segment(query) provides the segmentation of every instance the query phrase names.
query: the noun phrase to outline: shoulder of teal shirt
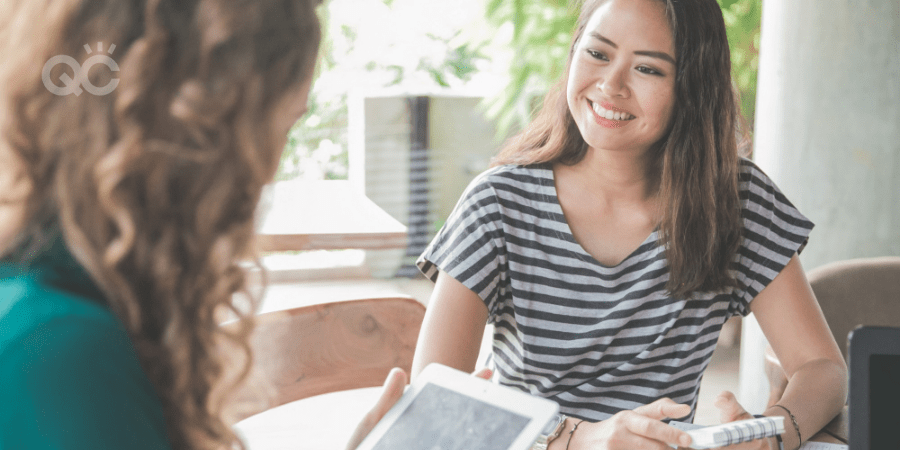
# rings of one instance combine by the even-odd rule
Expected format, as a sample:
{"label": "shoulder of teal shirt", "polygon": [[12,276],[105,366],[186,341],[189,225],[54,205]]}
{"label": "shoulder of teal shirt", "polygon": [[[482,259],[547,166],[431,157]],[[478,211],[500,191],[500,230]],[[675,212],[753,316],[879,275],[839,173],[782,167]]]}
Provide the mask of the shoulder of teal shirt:
{"label": "shoulder of teal shirt", "polygon": [[124,448],[135,449],[169,449],[162,406],[152,385],[142,369],[124,327],[108,308],[99,290],[71,256],[61,240],[26,266],[10,262],[0,262],[0,381],[0,450],[25,448],[70,449]]}

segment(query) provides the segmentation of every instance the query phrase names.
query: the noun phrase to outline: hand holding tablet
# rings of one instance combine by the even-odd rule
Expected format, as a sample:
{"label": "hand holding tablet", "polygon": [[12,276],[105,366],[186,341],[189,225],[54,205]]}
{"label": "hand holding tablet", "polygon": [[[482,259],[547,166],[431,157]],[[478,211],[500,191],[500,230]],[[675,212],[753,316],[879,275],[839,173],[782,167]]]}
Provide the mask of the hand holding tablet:
{"label": "hand holding tablet", "polygon": [[428,366],[359,446],[358,450],[404,449],[409,450],[459,450],[475,448],[490,450],[526,450],[536,438],[544,426],[558,411],[556,403],[496,384],[444,366],[433,364]]}
{"label": "hand holding tablet", "polygon": [[[512,388],[502,386],[438,364],[429,365],[386,414],[378,406],[391,401],[380,402],[372,411],[385,416],[360,444],[357,450],[380,450],[401,448],[407,450],[458,450],[475,448],[487,450],[528,450],[545,425],[557,415],[558,405],[552,401],[532,396]],[[578,429],[578,443],[572,441],[572,449],[609,444],[610,438],[621,443],[621,437],[628,434],[635,443],[646,440],[687,445],[687,434],[660,421],[668,417],[682,417],[690,412],[689,407],[665,398],[631,411],[623,411],[607,421],[596,423],[584,422]],[[390,397],[391,385],[389,377],[382,399]],[[646,435],[639,434],[629,428],[642,429]]]}

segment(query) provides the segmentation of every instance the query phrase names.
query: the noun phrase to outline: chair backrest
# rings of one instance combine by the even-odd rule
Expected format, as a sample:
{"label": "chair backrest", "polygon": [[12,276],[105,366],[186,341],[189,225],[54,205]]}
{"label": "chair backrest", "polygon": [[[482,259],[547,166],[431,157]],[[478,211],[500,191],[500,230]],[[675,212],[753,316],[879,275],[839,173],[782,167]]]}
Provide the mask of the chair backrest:
{"label": "chair backrest", "polygon": [[425,310],[423,305],[411,297],[390,297],[334,302],[265,313],[257,316],[257,323],[250,341],[253,357],[253,377],[269,384],[269,408],[316,395],[343,390],[381,386],[392,367],[400,367],[409,372]]}
{"label": "chair backrest", "polygon": [[847,338],[850,331],[860,325],[900,326],[900,257],[880,257],[844,260],[824,265],[809,272],[807,276],[831,330],[842,351],[844,358],[847,358]]}

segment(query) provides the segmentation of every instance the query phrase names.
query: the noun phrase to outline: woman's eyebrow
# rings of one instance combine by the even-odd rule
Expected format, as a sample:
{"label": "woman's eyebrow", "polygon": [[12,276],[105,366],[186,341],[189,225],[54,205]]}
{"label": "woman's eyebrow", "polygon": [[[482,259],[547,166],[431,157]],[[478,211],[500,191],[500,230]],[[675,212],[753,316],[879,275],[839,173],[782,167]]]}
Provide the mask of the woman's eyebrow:
{"label": "woman's eyebrow", "polygon": [[[644,50],[636,51],[633,54],[652,57],[660,59],[668,62],[672,64],[673,66],[676,65],[675,59],[669,54],[664,52]],[[600,41],[605,43],[617,49],[618,48],[617,44],[595,31],[588,34],[593,38]]]}

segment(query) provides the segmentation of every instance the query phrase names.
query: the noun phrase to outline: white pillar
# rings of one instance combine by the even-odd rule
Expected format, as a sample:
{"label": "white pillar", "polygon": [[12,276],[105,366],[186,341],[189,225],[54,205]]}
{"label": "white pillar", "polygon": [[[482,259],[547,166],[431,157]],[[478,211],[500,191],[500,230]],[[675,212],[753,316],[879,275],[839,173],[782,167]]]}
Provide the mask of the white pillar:
{"label": "white pillar", "polygon": [[[851,258],[900,254],[900,0],[764,0],[755,126],[755,160],[799,209],[816,224],[801,259],[807,271],[828,262]],[[740,400],[752,413],[760,412],[767,399],[758,393],[767,386],[762,370],[762,348],[765,343],[758,326],[744,326],[740,375]]]}

